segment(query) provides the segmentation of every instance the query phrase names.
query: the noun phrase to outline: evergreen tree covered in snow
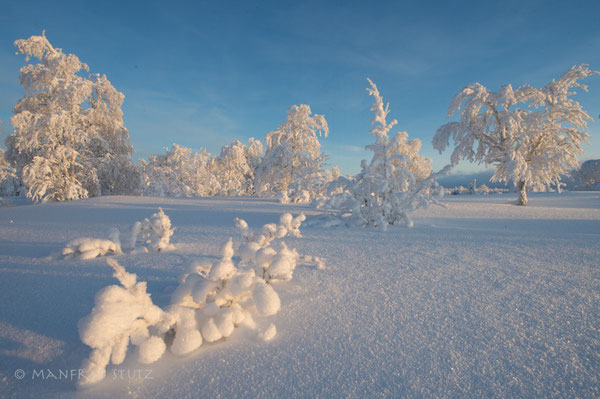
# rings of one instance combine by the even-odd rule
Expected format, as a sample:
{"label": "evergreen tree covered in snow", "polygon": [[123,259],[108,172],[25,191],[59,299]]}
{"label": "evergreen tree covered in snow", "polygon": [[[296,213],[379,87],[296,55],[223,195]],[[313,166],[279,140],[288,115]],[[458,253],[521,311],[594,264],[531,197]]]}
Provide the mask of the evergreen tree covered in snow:
{"label": "evergreen tree covered in snow", "polygon": [[450,159],[455,166],[462,158],[474,162],[497,166],[491,181],[513,181],[519,192],[519,204],[523,205],[527,203],[526,189],[541,189],[554,185],[560,190],[562,176],[577,166],[577,156],[583,152],[581,144],[588,140],[587,123],[591,118],[582,108],[578,102],[570,98],[574,93],[573,88],[588,89],[577,81],[596,73],[584,65],[574,66],[557,81],[553,80],[541,90],[526,85],[514,90],[511,85],[503,86],[497,94],[477,83],[470,84],[459,92],[452,100],[449,107],[448,117],[460,110],[460,121],[447,123],[438,129],[433,140],[433,146],[442,153],[448,145],[451,137],[456,145]]}
{"label": "evergreen tree covered in snow", "polygon": [[405,225],[411,227],[413,223],[410,214],[419,207],[426,207],[444,192],[434,179],[430,164],[431,160],[423,157],[419,153],[422,144],[419,139],[408,140],[407,132],[398,132],[392,139],[387,135],[397,123],[396,119],[388,123],[389,104],[384,105],[383,100],[375,84],[369,79],[370,87],[366,89],[375,101],[371,109],[376,114],[371,122],[373,127],[369,133],[377,140],[365,148],[374,152],[370,164],[363,160],[361,164],[361,172],[351,180],[341,177],[330,185],[336,191],[327,204],[328,208],[339,210],[340,214],[360,225],[378,226],[385,230],[388,225]]}
{"label": "evergreen tree covered in snow", "polygon": [[[13,164],[27,189],[27,196],[35,200],[56,200],[61,201],[104,194],[131,193],[138,187],[137,171],[131,162],[132,147],[129,142],[129,133],[123,124],[121,106],[125,96],[114,88],[104,75],[90,74],[88,66],[72,54],[66,54],[52,46],[44,35],[15,41],[19,53],[26,55],[27,62],[32,57],[38,58],[39,63],[26,65],[21,69],[19,79],[27,93],[15,106],[11,120],[15,130],[6,140],[8,160]],[[117,174],[114,169],[125,175],[121,180],[110,180]]]}
{"label": "evergreen tree covered in snow", "polygon": [[299,106],[295,105],[289,109],[286,121],[280,125],[278,129],[270,132],[266,136],[266,152],[257,171],[255,185],[259,194],[275,196],[279,195],[294,202],[306,202],[310,201],[321,181],[325,156],[320,150],[319,136],[327,137],[329,130],[324,115],[311,115],[311,110],[309,106],[304,104]]}

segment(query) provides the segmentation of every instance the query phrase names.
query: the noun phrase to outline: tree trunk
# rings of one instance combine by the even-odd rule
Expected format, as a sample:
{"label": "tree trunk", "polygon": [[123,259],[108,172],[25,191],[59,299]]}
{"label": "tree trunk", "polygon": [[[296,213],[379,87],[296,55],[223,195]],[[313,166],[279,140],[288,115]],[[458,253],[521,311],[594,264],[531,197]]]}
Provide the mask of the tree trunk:
{"label": "tree trunk", "polygon": [[526,180],[523,180],[519,181],[517,186],[518,188],[518,194],[519,196],[517,205],[526,205],[528,201],[527,197],[526,188],[527,181]]}

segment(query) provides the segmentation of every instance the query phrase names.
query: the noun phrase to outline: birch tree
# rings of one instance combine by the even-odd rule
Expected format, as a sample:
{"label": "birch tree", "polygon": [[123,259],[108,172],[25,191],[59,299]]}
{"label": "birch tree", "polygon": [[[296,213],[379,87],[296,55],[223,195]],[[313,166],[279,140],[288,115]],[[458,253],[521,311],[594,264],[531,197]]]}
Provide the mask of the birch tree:
{"label": "birch tree", "polygon": [[[66,54],[60,49],[53,47],[44,34],[15,41],[19,53],[25,55],[27,61],[34,57],[40,62],[28,64],[21,68],[19,80],[26,91],[25,95],[15,106],[11,121],[16,130],[6,139],[7,151],[6,157],[16,169],[27,190],[27,196],[36,201],[56,200],[61,201],[105,194],[126,194],[135,189],[139,176],[130,159],[134,149],[129,142],[129,134],[123,123],[121,106],[125,96],[116,90],[104,75],[89,73],[89,67],[73,54]],[[116,169],[128,175],[118,187],[110,181]]]}
{"label": "birch tree", "polygon": [[451,138],[454,142],[454,149],[451,158],[452,164],[456,165],[463,159],[473,162],[496,167],[491,181],[507,182],[512,181],[519,193],[518,205],[527,205],[527,189],[543,189],[554,185],[559,191],[561,187],[561,177],[578,165],[577,156],[583,153],[582,143],[588,143],[587,123],[592,119],[571,96],[576,94],[573,88],[588,89],[578,81],[597,73],[584,65],[574,66],[558,80],[553,80],[540,90],[526,85],[514,90],[510,84],[504,86],[496,93],[477,83],[470,84],[461,90],[451,101],[447,118],[458,112],[460,117],[459,122],[449,122],[438,129],[433,140],[433,146],[441,153],[448,147]]}

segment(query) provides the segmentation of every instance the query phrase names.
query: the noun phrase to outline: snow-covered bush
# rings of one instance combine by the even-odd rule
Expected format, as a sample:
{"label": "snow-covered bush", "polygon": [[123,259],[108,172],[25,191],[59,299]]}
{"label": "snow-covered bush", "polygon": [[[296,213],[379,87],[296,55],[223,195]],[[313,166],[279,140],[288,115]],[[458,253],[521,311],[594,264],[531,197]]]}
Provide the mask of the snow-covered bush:
{"label": "snow-covered bush", "polygon": [[[131,234],[126,246],[123,247],[120,238],[120,233],[118,229],[114,228],[111,232],[108,239],[103,239],[83,237],[72,240],[65,246],[61,253],[63,257],[69,259],[73,258],[90,259],[100,256],[122,254],[124,248],[132,253],[139,252],[148,252],[149,250],[157,252],[171,250],[176,247],[170,241],[175,229],[171,225],[170,219],[160,207],[159,212],[155,213],[150,219],[146,218],[143,222],[135,222],[131,229]],[[138,241],[143,244],[138,247]]]}
{"label": "snow-covered bush", "polygon": [[592,119],[583,109],[579,103],[569,97],[575,94],[573,88],[578,87],[587,91],[587,86],[577,83],[581,79],[599,73],[582,65],[574,66],[557,81],[553,80],[541,90],[526,85],[514,90],[510,84],[503,86],[497,94],[478,83],[471,84],[464,88],[451,100],[447,118],[460,110],[460,121],[450,122],[437,129],[432,145],[442,153],[449,144],[450,137],[454,140],[455,147],[451,157],[452,162],[455,166],[461,159],[496,166],[492,181],[508,182],[513,181],[519,192],[519,205],[527,204],[527,188],[538,189],[554,186],[560,191],[561,175],[567,174],[578,165],[577,155],[583,153],[582,142],[588,141],[587,122]]}
{"label": "snow-covered bush", "polygon": [[384,230],[390,225],[404,225],[409,227],[413,225],[410,215],[413,211],[421,207],[427,207],[443,194],[443,189],[436,183],[430,164],[431,160],[423,157],[419,153],[421,142],[417,138],[409,141],[407,132],[398,132],[391,140],[387,133],[398,123],[394,120],[388,124],[386,119],[389,112],[389,104],[384,106],[383,99],[372,81],[368,80],[371,86],[367,91],[376,99],[371,109],[376,113],[371,123],[374,127],[368,132],[376,138],[376,142],[365,148],[374,152],[371,162],[368,165],[364,159],[361,164],[361,172],[352,179],[341,177],[327,186],[331,196],[325,207],[329,209],[336,218],[329,221],[329,224],[335,224],[345,221],[364,226],[377,226]]}
{"label": "snow-covered bush", "polygon": [[[104,75],[90,74],[88,66],[72,54],[64,54],[61,49],[55,49],[44,35],[15,41],[18,52],[25,55],[28,62],[32,56],[39,60],[39,64],[29,64],[21,68],[19,80],[26,90],[26,95],[15,106],[11,120],[15,130],[5,141],[7,148],[6,158],[13,165],[27,190],[26,195],[36,201],[56,200],[61,201],[113,193],[129,193],[130,175],[136,170],[131,161],[132,147],[129,142],[129,134],[123,123],[121,107],[125,96],[114,88]],[[117,186],[109,180],[113,174],[101,173],[100,170],[120,169],[124,166],[123,172],[127,174],[125,187]]]}
{"label": "snow-covered bush", "polygon": [[307,202],[311,200],[317,187],[322,183],[323,166],[326,156],[320,152],[319,136],[327,137],[329,132],[328,125],[323,115],[311,115],[311,110],[309,106],[303,104],[299,106],[295,105],[290,108],[285,122],[281,124],[277,130],[269,132],[266,136],[266,152],[256,172],[255,185],[258,194],[274,197],[280,197],[284,203],[286,199],[292,202]]}
{"label": "snow-covered bush", "polygon": [[180,356],[189,354],[206,342],[214,342],[230,336],[239,327],[255,332],[256,336],[265,341],[273,339],[277,331],[275,325],[266,319],[280,311],[281,301],[273,286],[276,281],[291,279],[296,265],[300,262],[313,263],[322,269],[324,260],[316,257],[300,256],[295,249],[289,249],[282,241],[278,247],[273,246],[274,241],[289,235],[301,237],[299,227],[305,218],[303,214],[294,218],[291,214],[283,214],[278,224],[266,224],[260,233],[251,232],[245,221],[236,218],[236,225],[245,240],[237,251],[241,261],[236,265],[234,259],[235,252],[231,237],[222,248],[220,259],[213,262],[192,262],[173,293],[169,307],[164,311],[153,304],[144,282],[137,282],[137,275],[128,273],[115,261],[108,260],[122,286],[110,286],[98,292],[92,313],[78,323],[81,340],[94,349],[83,366],[86,379],[82,383],[94,383],[104,378],[109,362],[120,365],[125,357],[129,343],[137,346],[140,363],[151,363],[159,359],[168,347],[173,354]]}
{"label": "snow-covered bush", "polygon": [[159,212],[153,214],[151,219],[146,218],[144,221],[135,223],[132,228],[131,235],[131,239],[129,245],[129,250],[136,251],[137,242],[140,241],[149,247],[143,247],[144,251],[150,250],[158,252],[174,249],[174,245],[170,241],[175,229],[171,227],[171,222],[169,217],[164,212],[162,208],[159,208]]}
{"label": "snow-covered bush", "polygon": [[119,237],[119,231],[115,228],[111,233],[108,239],[86,238],[88,237],[78,238],[70,241],[62,251],[62,256],[68,259],[75,258],[86,259],[90,259],[108,254],[122,254],[121,244]]}
{"label": "snow-covered bush", "polygon": [[138,282],[136,275],[128,272],[114,260],[107,259],[108,264],[114,269],[113,277],[117,278],[121,285],[111,285],[98,292],[95,298],[95,305],[90,315],[80,320],[78,324],[79,334],[83,343],[93,348],[89,358],[85,360],[82,366],[84,378],[79,381],[82,385],[98,382],[106,376],[106,368],[110,362],[117,365],[121,364],[125,359],[129,343],[138,347],[139,362],[145,364],[154,362],[164,354],[166,346],[162,336],[173,323],[173,318],[154,304],[146,290],[146,282]]}
{"label": "snow-covered bush", "polygon": [[[272,316],[279,311],[281,303],[279,297],[271,285],[255,274],[254,270],[242,270],[236,267],[232,259],[234,252],[231,238],[221,250],[221,259],[208,265],[196,264],[194,269],[182,278],[182,283],[173,294],[171,311],[177,314],[180,319],[186,319],[185,313],[191,310],[195,313],[186,318],[196,320],[196,324],[184,321],[174,326],[174,339],[173,344],[175,354],[185,354],[194,350],[204,341],[213,342],[232,334],[236,326],[243,326],[253,329],[258,328],[253,316]],[[195,345],[183,345],[190,335],[196,335]],[[196,330],[197,334],[192,331]]]}
{"label": "snow-covered bush", "polygon": [[272,240],[284,238],[287,234],[294,237],[301,237],[299,227],[306,218],[303,213],[293,219],[291,214],[287,213],[282,215],[278,224],[266,224],[259,233],[250,231],[246,222],[240,219],[236,219],[236,226],[242,235],[244,241],[239,248],[239,255],[243,263],[252,267],[265,281],[278,280],[288,280],[292,278],[294,269],[298,263],[314,264],[320,269],[324,267],[324,262],[320,257],[302,256],[293,249],[289,249],[284,242],[280,242],[280,248],[276,249],[271,246]]}

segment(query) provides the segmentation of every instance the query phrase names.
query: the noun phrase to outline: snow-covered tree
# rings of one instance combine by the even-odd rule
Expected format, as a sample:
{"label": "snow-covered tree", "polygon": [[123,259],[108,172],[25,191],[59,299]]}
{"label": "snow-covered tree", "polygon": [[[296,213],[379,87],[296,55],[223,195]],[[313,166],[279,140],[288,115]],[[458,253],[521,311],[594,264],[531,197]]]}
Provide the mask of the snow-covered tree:
{"label": "snow-covered tree", "polygon": [[398,132],[392,139],[387,135],[397,123],[396,119],[388,123],[389,104],[384,105],[383,99],[374,83],[368,78],[371,87],[367,89],[369,95],[373,96],[375,101],[371,109],[376,114],[371,122],[373,126],[369,133],[377,140],[365,148],[374,152],[373,157],[369,165],[364,159],[361,164],[362,171],[351,180],[341,177],[329,186],[339,193],[333,194],[326,207],[337,209],[340,215],[345,215],[356,224],[363,225],[378,226],[385,230],[388,225],[402,224],[411,227],[413,223],[410,214],[418,208],[428,206],[444,193],[432,175],[431,160],[420,155],[421,142],[417,138],[409,141],[407,132]]}
{"label": "snow-covered tree", "polygon": [[0,149],[0,197],[7,196],[13,196],[17,194],[19,189],[19,184],[15,169],[11,167],[9,163],[5,159],[4,155],[5,151],[2,149]]}
{"label": "snow-covered tree", "polygon": [[597,160],[588,160],[582,163],[580,168],[576,172],[574,176],[576,184],[581,188],[587,190],[600,190],[600,160],[596,159]]}
{"label": "snow-covered tree", "polygon": [[311,115],[311,110],[309,106],[303,104],[299,106],[295,105],[289,109],[286,121],[280,125],[278,129],[270,132],[266,136],[266,152],[257,171],[255,187],[261,195],[280,195],[295,202],[308,202],[320,182],[326,156],[321,153],[319,137],[327,137],[329,130],[324,115]]}
{"label": "snow-covered tree", "polygon": [[235,139],[230,145],[226,145],[222,147],[220,156],[214,160],[214,174],[220,185],[219,195],[229,196],[250,195],[254,194],[254,178],[256,170],[259,164],[263,149],[262,143],[258,140],[250,137],[248,146]]}
{"label": "snow-covered tree", "polygon": [[538,189],[554,185],[560,190],[562,176],[578,165],[577,156],[583,152],[581,144],[588,140],[587,123],[591,118],[578,103],[569,97],[575,94],[572,88],[588,89],[577,81],[599,72],[591,71],[586,65],[574,66],[557,81],[553,80],[541,90],[526,85],[514,90],[511,85],[503,86],[497,94],[477,83],[471,84],[461,90],[452,100],[449,107],[448,118],[460,110],[460,121],[447,123],[438,129],[433,140],[433,147],[443,153],[451,137],[456,145],[450,159],[455,166],[461,159],[497,167],[491,181],[513,182],[519,191],[519,204],[523,205],[527,203],[526,189],[531,188]]}
{"label": "snow-covered tree", "polygon": [[[32,56],[40,61],[36,64],[29,64],[21,68],[19,80],[26,90],[26,95],[15,106],[11,120],[16,131],[6,138],[7,158],[16,169],[27,189],[27,196],[37,201],[56,200],[61,201],[105,194],[133,192],[131,180],[135,181],[136,169],[131,162],[132,147],[129,142],[129,133],[123,124],[121,106],[125,96],[114,88],[104,75],[90,74],[88,66],[75,55],[63,53],[61,49],[54,48],[44,35],[15,41],[19,53],[24,54],[28,62]],[[127,175],[120,182],[107,181],[115,175],[114,168]]]}
{"label": "snow-covered tree", "polygon": [[164,154],[156,154],[149,156],[148,161],[140,160],[142,167],[144,194],[154,196],[211,196],[219,192],[220,188],[218,181],[208,166],[211,156],[203,148],[197,153],[188,148],[174,144]]}
{"label": "snow-covered tree", "polygon": [[[21,191],[21,185],[19,180],[16,174],[16,171],[5,158],[5,150],[0,148],[0,197],[7,196],[12,196],[19,195]],[[0,119],[0,132],[2,125]]]}

